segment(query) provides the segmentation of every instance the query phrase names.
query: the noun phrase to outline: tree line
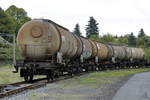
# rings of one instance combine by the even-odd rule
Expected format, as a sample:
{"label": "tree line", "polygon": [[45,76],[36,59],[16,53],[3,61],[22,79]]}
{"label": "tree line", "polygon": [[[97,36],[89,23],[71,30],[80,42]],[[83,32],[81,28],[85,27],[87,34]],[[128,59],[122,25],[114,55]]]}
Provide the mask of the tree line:
{"label": "tree line", "polygon": [[[97,23],[97,21],[92,17],[90,17],[90,18],[87,25],[86,26],[85,30],[86,32],[86,37],[91,39],[94,40],[101,42],[109,42],[114,44],[127,46],[138,47],[150,47],[150,36],[147,36],[145,33],[143,28],[140,29],[137,38],[133,33],[133,32],[130,33],[123,36],[122,35],[118,37],[117,35],[115,36],[111,35],[113,34],[108,33],[102,36],[99,35],[99,29],[98,27],[99,23]],[[73,33],[78,35],[80,36],[82,35],[80,31],[80,27],[79,24],[76,24],[74,29]]]}

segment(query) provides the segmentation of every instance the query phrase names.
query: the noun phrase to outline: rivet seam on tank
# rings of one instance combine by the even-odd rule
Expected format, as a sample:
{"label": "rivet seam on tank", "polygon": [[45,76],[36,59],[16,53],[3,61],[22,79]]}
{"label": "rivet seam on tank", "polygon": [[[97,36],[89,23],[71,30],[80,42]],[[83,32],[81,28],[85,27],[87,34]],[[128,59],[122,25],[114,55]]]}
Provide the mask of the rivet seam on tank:
{"label": "rivet seam on tank", "polygon": [[[53,33],[52,32],[51,34],[49,30],[48,37],[48,42],[51,42],[53,37]],[[54,30],[56,31],[54,32],[57,32],[56,28],[50,23],[49,22],[50,27]]]}

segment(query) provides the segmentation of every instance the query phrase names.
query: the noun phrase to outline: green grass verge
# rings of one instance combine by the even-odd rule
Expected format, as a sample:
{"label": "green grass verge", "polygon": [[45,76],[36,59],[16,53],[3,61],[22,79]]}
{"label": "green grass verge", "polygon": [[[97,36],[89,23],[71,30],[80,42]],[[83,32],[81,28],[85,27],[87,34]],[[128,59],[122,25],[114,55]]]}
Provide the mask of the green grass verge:
{"label": "green grass verge", "polygon": [[1,67],[0,68],[1,69],[13,69],[15,67],[12,65],[5,65]]}
{"label": "green grass verge", "polygon": [[[24,80],[22,77],[21,78],[19,73],[14,73],[11,71],[15,68],[11,65],[7,65],[7,66],[0,67],[0,84],[4,84],[9,83],[19,82]],[[46,77],[44,75],[40,75],[39,77],[38,75],[34,77],[34,79]]]}
{"label": "green grass verge", "polygon": [[7,71],[0,71],[0,84],[12,83],[16,82],[23,81],[23,78],[19,77],[19,74],[13,73],[10,71],[5,72]]}
{"label": "green grass verge", "polygon": [[143,68],[139,69],[135,69],[123,70],[109,71],[110,70],[103,72],[94,72],[89,74],[90,77],[103,77],[101,78],[106,77],[111,77],[109,78],[114,77],[122,77],[132,74],[140,73],[143,72],[150,71],[150,69],[146,68],[148,69],[144,69]]}
{"label": "green grass verge", "polygon": [[131,69],[127,70],[119,70],[113,71],[97,72],[93,72],[88,74],[87,76],[83,77],[84,76],[79,77],[75,77],[75,79],[70,82],[71,83],[65,82],[63,81],[58,83],[59,86],[64,87],[71,88],[77,87],[79,88],[84,86],[82,85],[87,85],[90,89],[90,87],[94,88],[94,87],[96,88],[100,86],[100,88],[103,88],[103,86],[101,85],[105,84],[103,85],[108,84],[112,84],[118,81],[120,81],[119,78],[134,74],[143,72],[150,71],[150,69]]}
{"label": "green grass verge", "polygon": [[110,84],[114,82],[112,81],[116,78],[118,78],[133,74],[139,73],[143,72],[150,71],[150,69],[130,69],[128,70],[122,70],[112,71],[100,72],[96,72],[90,73],[86,79],[80,78],[79,79],[81,84],[86,84],[95,83],[93,84],[97,83],[106,84]]}

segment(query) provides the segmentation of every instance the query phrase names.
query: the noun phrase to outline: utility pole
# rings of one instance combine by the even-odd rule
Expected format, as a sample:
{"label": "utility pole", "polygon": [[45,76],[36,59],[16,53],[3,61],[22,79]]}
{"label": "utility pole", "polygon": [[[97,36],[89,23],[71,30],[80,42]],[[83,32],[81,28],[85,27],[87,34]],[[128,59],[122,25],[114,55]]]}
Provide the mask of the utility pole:
{"label": "utility pole", "polygon": [[16,44],[15,39],[16,41],[15,33],[13,36],[13,63],[15,67],[16,65]]}

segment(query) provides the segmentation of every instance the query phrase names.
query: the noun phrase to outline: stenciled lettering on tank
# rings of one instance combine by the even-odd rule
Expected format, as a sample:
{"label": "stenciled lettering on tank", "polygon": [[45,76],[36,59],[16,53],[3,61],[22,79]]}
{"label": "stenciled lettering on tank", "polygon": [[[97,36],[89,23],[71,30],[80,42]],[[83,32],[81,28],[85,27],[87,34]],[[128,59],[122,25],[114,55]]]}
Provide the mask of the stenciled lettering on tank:
{"label": "stenciled lettering on tank", "polygon": [[48,35],[48,42],[51,42],[52,38],[52,35],[49,30]]}
{"label": "stenciled lettering on tank", "polygon": [[[52,33],[51,35],[50,31],[48,31],[48,47],[49,47],[53,46],[51,45],[52,37]],[[50,52],[51,52],[51,51],[50,50]]]}

